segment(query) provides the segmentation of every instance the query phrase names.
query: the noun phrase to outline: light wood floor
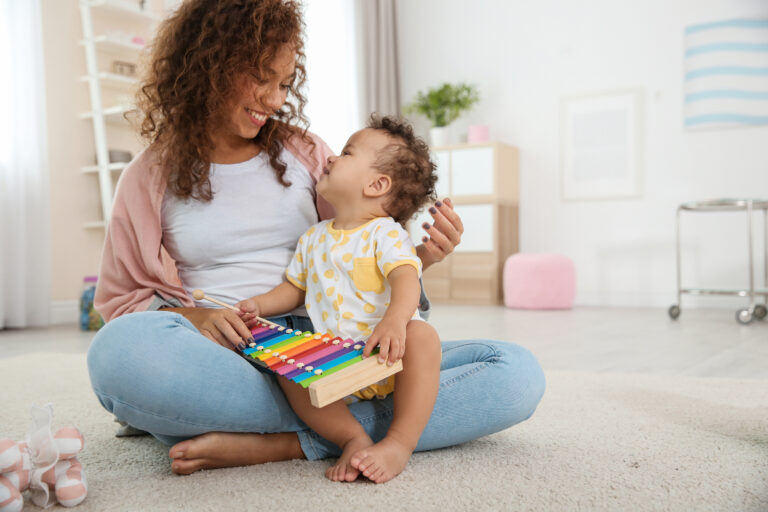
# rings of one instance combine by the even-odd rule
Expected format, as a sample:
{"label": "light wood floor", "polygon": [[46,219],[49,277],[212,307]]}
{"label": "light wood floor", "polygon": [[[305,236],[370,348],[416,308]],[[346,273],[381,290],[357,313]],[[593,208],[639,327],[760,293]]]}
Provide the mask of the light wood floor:
{"label": "light wood floor", "polygon": [[[678,321],[671,321],[663,309],[579,307],[569,311],[531,311],[511,310],[503,307],[436,305],[430,319],[444,340],[459,339],[495,339],[515,342],[528,348],[538,357],[545,370],[559,370],[749,378],[768,378],[768,321],[756,321],[746,327],[736,323],[733,310],[687,309]],[[42,329],[0,330],[0,359],[26,353],[85,352],[94,334],[81,332],[73,325],[63,325]]]}

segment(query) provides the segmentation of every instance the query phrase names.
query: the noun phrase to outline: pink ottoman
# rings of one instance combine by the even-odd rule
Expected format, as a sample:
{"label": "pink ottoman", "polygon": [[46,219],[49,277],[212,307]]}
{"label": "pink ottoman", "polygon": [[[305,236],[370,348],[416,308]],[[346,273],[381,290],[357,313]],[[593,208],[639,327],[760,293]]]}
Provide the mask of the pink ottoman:
{"label": "pink ottoman", "polygon": [[504,266],[503,279],[504,302],[507,307],[525,309],[570,309],[574,302],[576,281],[574,264],[570,258],[557,254],[514,254],[507,259]]}

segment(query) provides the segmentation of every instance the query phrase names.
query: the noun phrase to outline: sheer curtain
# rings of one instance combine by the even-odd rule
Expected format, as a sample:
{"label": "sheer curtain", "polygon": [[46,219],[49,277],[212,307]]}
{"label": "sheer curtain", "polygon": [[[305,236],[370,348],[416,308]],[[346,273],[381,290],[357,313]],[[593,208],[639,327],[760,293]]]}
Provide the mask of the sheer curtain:
{"label": "sheer curtain", "polygon": [[400,114],[400,107],[394,0],[305,0],[306,45],[308,84],[308,103],[306,111],[311,123],[310,128],[327,142],[335,152],[340,151],[349,136],[364,126],[371,112],[377,111],[383,114]]}
{"label": "sheer curtain", "polygon": [[50,229],[46,121],[40,0],[0,0],[0,225],[0,328],[47,325],[50,317],[51,293]]}
{"label": "sheer curtain", "polygon": [[375,111],[385,115],[400,115],[399,75],[396,33],[395,0],[359,0],[355,3],[356,13],[356,39],[359,85],[359,109],[364,122],[370,113]]}
{"label": "sheer curtain", "polygon": [[307,95],[308,102],[305,112],[310,120],[310,130],[324,139],[335,152],[339,153],[350,135],[362,127],[358,111],[358,88],[354,6],[355,2],[361,0],[304,0],[304,16],[306,29]]}

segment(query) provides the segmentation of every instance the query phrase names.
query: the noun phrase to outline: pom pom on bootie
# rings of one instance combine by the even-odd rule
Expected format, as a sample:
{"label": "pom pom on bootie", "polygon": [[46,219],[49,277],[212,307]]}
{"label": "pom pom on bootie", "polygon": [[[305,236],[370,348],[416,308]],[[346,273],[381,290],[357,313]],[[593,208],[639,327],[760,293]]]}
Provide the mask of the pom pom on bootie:
{"label": "pom pom on bootie", "polygon": [[87,495],[87,484],[82,465],[75,456],[84,448],[84,439],[79,430],[73,427],[65,427],[58,430],[54,435],[51,431],[52,407],[49,403],[44,407],[32,406],[33,424],[25,442],[17,442],[7,439],[0,439],[0,512],[20,512],[23,507],[23,492],[29,488],[32,495],[32,500],[36,505],[46,508],[57,502],[67,507],[75,506],[82,502]]}
{"label": "pom pom on bootie", "polygon": [[8,439],[0,439],[0,512],[20,512],[23,507],[23,497],[21,493],[28,489],[30,481],[31,462],[26,442],[18,442]]}

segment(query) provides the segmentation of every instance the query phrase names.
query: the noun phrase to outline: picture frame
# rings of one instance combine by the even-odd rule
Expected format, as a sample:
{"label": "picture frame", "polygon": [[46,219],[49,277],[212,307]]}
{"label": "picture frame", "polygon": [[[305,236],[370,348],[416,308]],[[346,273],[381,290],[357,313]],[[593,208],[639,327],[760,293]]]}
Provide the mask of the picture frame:
{"label": "picture frame", "polygon": [[642,181],[644,148],[643,125],[643,90],[638,87],[618,90],[566,96],[561,97],[560,133],[561,137],[561,191],[563,200],[585,200],[635,198],[642,196]]}

